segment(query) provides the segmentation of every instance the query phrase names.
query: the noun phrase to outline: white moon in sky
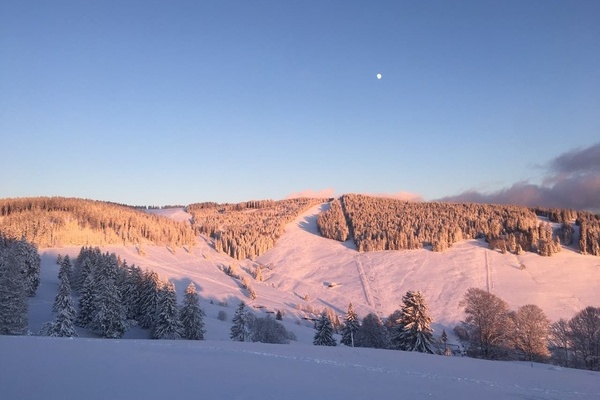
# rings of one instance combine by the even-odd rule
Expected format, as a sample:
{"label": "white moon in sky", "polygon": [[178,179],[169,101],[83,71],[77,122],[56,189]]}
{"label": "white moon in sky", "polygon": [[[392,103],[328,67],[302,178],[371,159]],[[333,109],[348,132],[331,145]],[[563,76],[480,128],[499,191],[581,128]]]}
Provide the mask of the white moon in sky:
{"label": "white moon in sky", "polygon": [[376,76],[379,81],[382,77],[382,74],[380,73],[379,72]]}

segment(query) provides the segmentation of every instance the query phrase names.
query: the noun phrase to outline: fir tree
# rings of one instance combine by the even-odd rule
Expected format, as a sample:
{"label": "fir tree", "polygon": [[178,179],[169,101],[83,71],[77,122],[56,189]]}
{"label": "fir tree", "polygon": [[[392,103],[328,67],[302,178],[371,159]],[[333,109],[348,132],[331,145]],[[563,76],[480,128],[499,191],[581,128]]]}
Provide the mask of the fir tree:
{"label": "fir tree", "polygon": [[342,338],[340,342],[344,345],[354,347],[354,340],[356,333],[360,327],[357,314],[354,311],[352,303],[349,303],[348,309],[347,313],[345,317],[345,323],[341,333],[342,334]]}
{"label": "fir tree", "polygon": [[139,306],[140,316],[138,321],[142,328],[149,329],[153,327],[154,325],[159,297],[159,293],[162,283],[157,273],[153,271],[144,273],[144,281],[141,289]]}
{"label": "fir tree", "polygon": [[355,347],[380,348],[384,349],[389,348],[389,338],[387,330],[384,326],[379,316],[373,312],[364,317],[362,323],[355,336]]}
{"label": "fir tree", "polygon": [[75,323],[79,326],[84,327],[89,327],[96,309],[94,295],[94,287],[95,283],[92,275],[90,272],[81,287],[79,291],[78,311]]}
{"label": "fir tree", "polygon": [[27,296],[32,297],[34,296],[40,283],[40,277],[39,279],[41,261],[36,247],[23,239],[19,240],[11,240],[10,243],[12,257],[14,258],[22,273]]}
{"label": "fir tree", "polygon": [[75,311],[71,297],[71,289],[67,275],[61,275],[59,290],[54,303],[54,309],[57,313],[56,319],[52,322],[44,326],[41,333],[48,336],[63,337],[72,337],[77,336],[75,330],[74,324],[75,316]]}
{"label": "fir tree", "polygon": [[125,265],[123,268],[123,275],[121,279],[121,289],[123,301],[126,308],[127,319],[132,320],[137,320],[140,316],[140,295],[143,284],[143,273],[141,269],[135,265],[129,266]]}
{"label": "fir tree", "polygon": [[402,315],[396,336],[392,340],[395,348],[408,351],[415,351],[434,354],[431,348],[433,341],[433,331],[430,325],[432,321],[429,312],[425,299],[421,292],[408,291],[403,298]]}
{"label": "fir tree", "polygon": [[161,289],[157,305],[155,322],[152,331],[152,337],[155,339],[179,339],[181,336],[182,328],[178,313],[177,300],[174,284],[171,282],[166,282]]}
{"label": "fir tree", "polygon": [[66,275],[66,277],[70,285],[73,279],[73,267],[71,263],[70,259],[68,255],[65,255],[60,265],[59,274],[59,279],[63,279],[62,276]]}
{"label": "fir tree", "polygon": [[73,275],[72,288],[78,292],[81,290],[88,276],[92,274],[93,264],[89,257],[86,255],[82,262],[75,267]]}
{"label": "fir tree", "polygon": [[233,324],[230,331],[230,338],[235,341],[239,341],[243,342],[248,340],[250,335],[250,319],[248,310],[247,310],[245,302],[242,301],[236,311],[232,320]]}
{"label": "fir tree", "polygon": [[335,346],[337,345],[336,341],[333,337],[333,327],[331,321],[327,315],[325,311],[324,311],[316,322],[315,326],[316,332],[314,336],[313,344],[321,346]]}
{"label": "fir tree", "polygon": [[204,313],[200,307],[199,302],[199,297],[196,290],[196,286],[191,282],[187,288],[184,297],[180,315],[183,332],[182,337],[191,340],[204,340],[204,333],[205,335],[203,316],[204,318]]}
{"label": "fir tree", "polygon": [[64,274],[61,275],[59,271],[59,288],[53,306],[53,311],[56,312],[66,307],[66,302],[72,303],[71,298],[71,289],[69,280],[68,275]]}
{"label": "fir tree", "polygon": [[103,288],[100,293],[99,302],[94,316],[91,323],[92,328],[104,337],[109,338],[121,338],[125,332],[126,328],[125,319],[125,311],[122,305],[120,293],[113,281],[108,281],[99,287]]}
{"label": "fir tree", "polygon": [[23,279],[22,271],[22,267],[14,253],[14,241],[4,239],[0,234],[0,334],[19,335],[23,334],[27,331],[28,317],[27,287]]}

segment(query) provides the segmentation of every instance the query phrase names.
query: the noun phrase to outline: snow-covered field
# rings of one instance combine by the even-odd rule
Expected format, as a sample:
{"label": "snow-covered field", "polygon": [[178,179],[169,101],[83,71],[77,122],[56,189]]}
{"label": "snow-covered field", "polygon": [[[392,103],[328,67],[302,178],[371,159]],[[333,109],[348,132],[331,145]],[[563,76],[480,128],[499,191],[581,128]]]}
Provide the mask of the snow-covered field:
{"label": "snow-covered field", "polygon": [[456,357],[448,357],[393,351],[341,347],[329,348],[297,344],[275,345],[221,341],[207,341],[201,342],[175,341],[78,339],[30,337],[0,337],[0,391],[2,399],[155,399],[178,398],[233,399],[453,399],[594,399],[600,397],[599,374],[586,371],[562,369],[546,365],[487,361]]}
{"label": "snow-covered field", "polygon": [[[287,226],[285,234],[273,249],[256,260],[239,262],[214,251],[206,239],[199,237],[197,247],[189,250],[179,249],[174,255],[163,247],[145,246],[143,257],[133,247],[105,246],[104,251],[115,252],[130,263],[155,270],[175,283],[180,300],[190,280],[196,283],[206,315],[207,342],[144,340],[148,332],[132,328],[123,340],[92,339],[82,330],[78,339],[61,339],[34,337],[0,337],[0,399],[62,398],[145,399],[195,395],[206,398],[344,398],[487,398],[491,400],[508,398],[541,399],[600,398],[600,374],[552,367],[547,365],[487,361],[366,349],[312,347],[312,323],[302,319],[308,309],[331,308],[343,316],[350,300],[361,318],[373,310],[384,317],[399,307],[402,296],[409,290],[421,290],[428,300],[437,337],[443,327],[449,334],[463,316],[459,301],[470,286],[488,289],[508,302],[513,309],[529,302],[540,306],[553,321],[561,317],[570,318],[586,305],[600,306],[600,258],[580,255],[567,248],[550,258],[529,254],[517,256],[491,251],[480,241],[466,241],[441,254],[425,250],[358,253],[350,242],[341,243],[319,237],[316,227],[316,216],[323,205],[314,207]],[[260,315],[282,309],[286,328],[296,333],[298,341],[288,345],[234,343],[228,340],[231,317],[242,298]],[[30,301],[30,331],[37,332],[43,323],[52,319],[51,309],[58,285],[56,257],[59,252],[76,258],[79,248],[42,249],[42,283],[35,298]],[[258,296],[256,300],[249,300],[238,282],[222,272],[219,265],[238,265],[242,275],[246,274]],[[264,282],[253,281],[249,273],[259,263],[266,266]],[[168,210],[168,214],[181,221],[188,217],[182,210]],[[217,320],[218,311],[227,312],[227,321]]]}

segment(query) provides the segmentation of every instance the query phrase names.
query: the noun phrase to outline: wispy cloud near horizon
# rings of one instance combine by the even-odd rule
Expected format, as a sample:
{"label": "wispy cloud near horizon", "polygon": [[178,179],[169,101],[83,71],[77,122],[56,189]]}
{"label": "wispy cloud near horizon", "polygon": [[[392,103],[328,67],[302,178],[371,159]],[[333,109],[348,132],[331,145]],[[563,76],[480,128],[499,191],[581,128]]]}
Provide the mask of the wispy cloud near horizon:
{"label": "wispy cloud near horizon", "polygon": [[286,195],[286,199],[300,198],[304,197],[311,198],[331,198],[335,196],[335,189],[331,188],[327,188],[319,190],[308,189]]}
{"label": "wispy cloud near horizon", "polygon": [[510,204],[529,206],[551,207],[581,209],[596,211],[600,210],[600,142],[589,147],[571,150],[556,157],[541,167],[547,172],[540,184],[534,184],[527,181],[520,181],[507,188],[491,193],[484,193],[474,190],[469,190],[454,196],[448,196],[438,200],[443,201],[453,201],[487,203]]}

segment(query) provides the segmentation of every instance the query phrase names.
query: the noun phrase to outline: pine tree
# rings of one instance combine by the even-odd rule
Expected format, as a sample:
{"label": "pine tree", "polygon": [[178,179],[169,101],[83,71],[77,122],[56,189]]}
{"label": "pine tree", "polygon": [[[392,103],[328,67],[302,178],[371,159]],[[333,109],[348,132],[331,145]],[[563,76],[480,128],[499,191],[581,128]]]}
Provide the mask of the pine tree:
{"label": "pine tree", "polygon": [[156,312],[156,316],[152,331],[152,337],[155,339],[177,339],[181,338],[182,328],[178,313],[177,300],[174,284],[171,282],[166,282],[160,290]]}
{"label": "pine tree", "polygon": [[248,310],[247,310],[245,302],[242,301],[236,311],[232,320],[233,324],[230,331],[230,338],[235,341],[239,341],[243,342],[248,340],[250,336],[250,319]]}
{"label": "pine tree", "polygon": [[59,272],[59,287],[53,306],[53,311],[58,312],[66,307],[66,302],[72,303],[71,298],[71,290],[70,283],[68,275],[63,274],[62,276]]}
{"label": "pine tree", "polygon": [[41,262],[39,255],[35,246],[22,239],[23,240],[12,241],[12,251],[13,255],[24,274],[24,282],[26,290],[26,295],[30,297],[34,296],[40,283],[40,277],[39,279]]}
{"label": "pine tree", "polygon": [[88,274],[86,279],[79,290],[78,313],[75,322],[79,327],[89,327],[96,310],[94,295],[94,289],[95,283],[92,273]]}
{"label": "pine tree", "polygon": [[125,332],[126,328],[125,319],[126,321],[125,311],[122,302],[120,293],[114,281],[110,279],[99,282],[99,287],[96,310],[91,322],[90,327],[106,338],[121,338]]}
{"label": "pine tree", "polygon": [[92,274],[93,268],[93,264],[90,258],[86,256],[81,263],[82,264],[77,264],[76,268],[74,268],[73,279],[71,287],[78,292],[81,290],[88,276]]}
{"label": "pine tree", "polygon": [[151,329],[154,325],[159,298],[159,294],[162,283],[157,273],[153,271],[149,272],[147,271],[144,275],[144,281],[140,293],[139,306],[140,316],[138,321],[141,327],[147,329]]}
{"label": "pine tree", "polygon": [[60,283],[59,290],[54,303],[54,311],[57,312],[57,316],[55,320],[45,326],[42,330],[44,335],[59,337],[72,337],[76,336],[74,324],[75,316],[75,311],[71,297],[71,290],[68,276],[63,274],[60,279]]}
{"label": "pine tree", "polygon": [[313,344],[321,346],[335,346],[337,345],[336,341],[333,337],[333,327],[331,321],[327,315],[327,314],[324,310],[320,317],[317,321],[315,325],[316,332],[314,336]]}
{"label": "pine tree", "polygon": [[355,336],[355,346],[357,347],[378,348],[385,349],[389,348],[389,338],[387,330],[384,326],[379,316],[374,313],[370,313],[364,317],[362,323]]}
{"label": "pine tree", "polygon": [[59,279],[62,279],[63,274],[64,276],[65,274],[67,278],[70,286],[73,279],[73,267],[71,263],[70,259],[68,255],[65,255],[60,265],[59,274]]}
{"label": "pine tree", "polygon": [[28,313],[27,288],[22,275],[22,267],[14,253],[14,241],[3,238],[0,234],[0,334],[19,335],[23,334],[27,331],[28,319]]}
{"label": "pine tree", "polygon": [[357,314],[354,311],[352,303],[349,303],[348,310],[344,320],[345,322],[344,326],[341,332],[342,336],[341,343],[347,346],[354,347],[354,340],[356,333],[360,327]]}
{"label": "pine tree", "polygon": [[395,348],[408,351],[415,351],[434,354],[431,348],[433,341],[433,331],[431,327],[431,319],[426,301],[421,292],[408,291],[403,298],[402,315],[397,333],[392,339]]}
{"label": "pine tree", "polygon": [[199,297],[196,290],[196,286],[191,282],[187,288],[184,297],[180,315],[183,332],[182,337],[191,340],[204,340],[204,333],[205,335],[203,316],[204,318],[204,313],[200,307],[199,302]]}

